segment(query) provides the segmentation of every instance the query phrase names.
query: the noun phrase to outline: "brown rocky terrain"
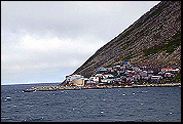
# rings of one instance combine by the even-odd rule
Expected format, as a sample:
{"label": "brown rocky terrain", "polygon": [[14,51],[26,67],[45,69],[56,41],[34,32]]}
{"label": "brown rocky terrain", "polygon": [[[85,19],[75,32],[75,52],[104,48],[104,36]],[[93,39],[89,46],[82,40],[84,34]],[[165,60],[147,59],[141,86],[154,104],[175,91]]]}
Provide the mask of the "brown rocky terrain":
{"label": "brown rocky terrain", "polygon": [[85,77],[89,77],[96,73],[97,68],[104,67],[110,67],[114,65],[121,64],[125,61],[130,61],[133,65],[137,66],[141,66],[145,65],[153,69],[158,69],[162,67],[181,67],[181,1],[162,1],[157,5],[152,8],[148,12],[143,15],[136,21],[125,30],[116,37],[99,49],[80,67],[73,73],[77,74],[81,74]]}

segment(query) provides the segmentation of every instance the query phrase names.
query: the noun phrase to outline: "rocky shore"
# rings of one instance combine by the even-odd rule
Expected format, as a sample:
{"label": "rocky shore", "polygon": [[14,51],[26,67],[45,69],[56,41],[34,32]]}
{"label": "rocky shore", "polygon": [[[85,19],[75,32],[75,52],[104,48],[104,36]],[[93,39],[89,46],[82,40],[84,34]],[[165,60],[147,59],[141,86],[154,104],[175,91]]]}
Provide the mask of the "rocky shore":
{"label": "rocky shore", "polygon": [[145,87],[166,87],[177,86],[181,86],[181,83],[169,83],[167,84],[149,84],[139,85],[135,84],[128,86],[96,86],[92,87],[86,86],[81,87],[75,86],[45,86],[33,87],[29,89],[24,90],[21,92],[28,92],[43,91],[48,91],[63,90],[74,90],[89,89],[96,89],[111,88],[130,88]]}

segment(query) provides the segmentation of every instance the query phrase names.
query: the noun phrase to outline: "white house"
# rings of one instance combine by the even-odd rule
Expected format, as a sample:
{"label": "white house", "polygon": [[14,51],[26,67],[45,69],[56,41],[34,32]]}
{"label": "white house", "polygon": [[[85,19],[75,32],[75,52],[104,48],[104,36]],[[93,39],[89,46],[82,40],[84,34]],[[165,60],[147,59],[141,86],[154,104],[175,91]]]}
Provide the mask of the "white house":
{"label": "white house", "polygon": [[160,80],[164,78],[161,76],[151,76],[151,80]]}
{"label": "white house", "polygon": [[104,77],[104,79],[111,78],[115,77],[111,74],[106,74],[102,77]]}
{"label": "white house", "polygon": [[95,82],[99,82],[99,77],[95,76],[96,77],[91,77],[88,79]]}
{"label": "white house", "polygon": [[66,76],[66,80],[68,83],[72,83],[73,81],[77,79],[84,78],[82,75],[73,74],[73,75]]}
{"label": "white house", "polygon": [[175,73],[180,73],[180,71],[177,67],[176,69],[174,69],[170,72]]}

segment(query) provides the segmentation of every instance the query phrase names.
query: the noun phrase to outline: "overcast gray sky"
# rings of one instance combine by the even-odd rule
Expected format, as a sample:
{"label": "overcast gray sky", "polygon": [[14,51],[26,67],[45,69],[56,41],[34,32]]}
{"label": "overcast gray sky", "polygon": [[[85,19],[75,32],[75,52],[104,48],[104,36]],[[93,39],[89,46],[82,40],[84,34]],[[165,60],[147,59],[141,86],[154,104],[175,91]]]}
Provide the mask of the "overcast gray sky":
{"label": "overcast gray sky", "polygon": [[145,13],[150,10],[153,6],[159,3],[159,1],[1,1],[1,84],[17,84],[41,82],[50,82],[63,81],[65,77],[73,72],[87,60],[98,49],[104,45],[128,27]]}

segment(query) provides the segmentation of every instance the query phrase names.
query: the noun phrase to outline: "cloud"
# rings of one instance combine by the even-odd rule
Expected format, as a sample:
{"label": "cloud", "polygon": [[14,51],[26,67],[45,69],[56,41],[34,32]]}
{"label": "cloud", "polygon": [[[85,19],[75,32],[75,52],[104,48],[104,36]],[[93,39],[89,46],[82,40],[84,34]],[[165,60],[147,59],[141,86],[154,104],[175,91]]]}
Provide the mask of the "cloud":
{"label": "cloud", "polygon": [[[62,39],[58,37],[50,32],[48,32],[44,35],[31,34],[26,32],[22,33],[23,32],[16,33],[16,34],[3,31],[3,41],[1,57],[2,70],[2,77],[7,77],[7,75],[10,75],[18,78],[23,77],[26,75],[36,75],[38,71],[39,72],[41,73],[44,71],[55,70],[59,69],[64,71],[68,73],[67,69],[68,70],[72,73],[78,67],[91,55],[99,48],[104,44],[101,40],[96,38],[89,35],[80,38],[74,39]],[[98,42],[91,43],[92,41],[90,40],[98,40]],[[61,77],[65,77],[64,75]],[[6,43],[9,42],[8,44]]]}

